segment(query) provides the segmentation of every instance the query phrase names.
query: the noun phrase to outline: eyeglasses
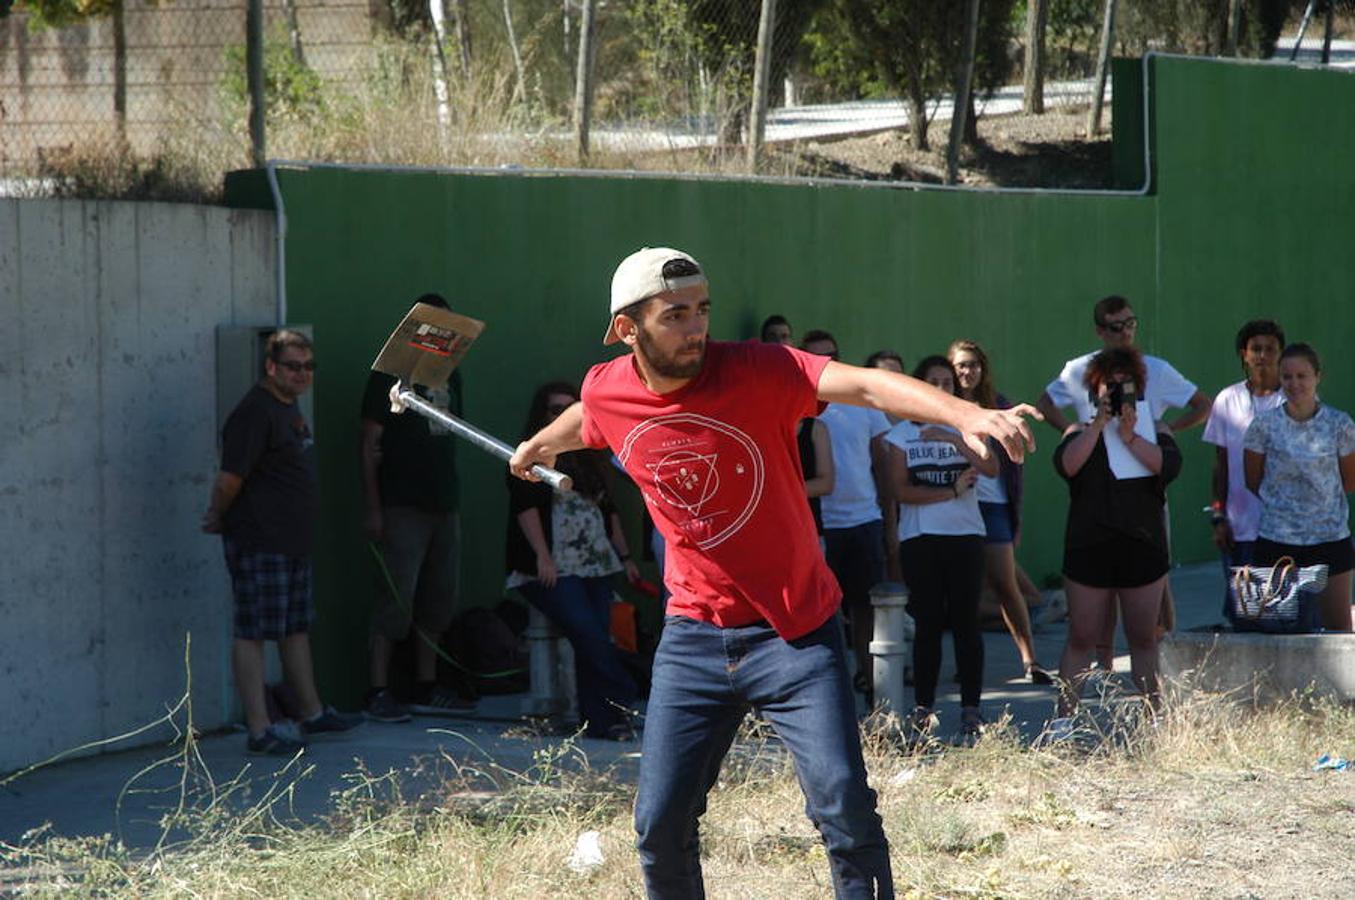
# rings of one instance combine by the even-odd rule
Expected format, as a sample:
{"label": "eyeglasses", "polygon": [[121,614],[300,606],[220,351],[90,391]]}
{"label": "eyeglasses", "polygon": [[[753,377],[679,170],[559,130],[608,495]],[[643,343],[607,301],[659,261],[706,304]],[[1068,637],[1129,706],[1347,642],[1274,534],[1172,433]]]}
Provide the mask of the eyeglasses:
{"label": "eyeglasses", "polygon": [[318,366],[314,360],[309,360],[304,362],[286,361],[277,361],[277,365],[281,366],[293,374],[298,374],[304,371],[312,374]]}
{"label": "eyeglasses", "polygon": [[1137,327],[1139,320],[1135,316],[1131,316],[1124,319],[1116,321],[1106,321],[1102,323],[1102,327],[1111,332],[1117,334],[1129,329],[1133,329]]}

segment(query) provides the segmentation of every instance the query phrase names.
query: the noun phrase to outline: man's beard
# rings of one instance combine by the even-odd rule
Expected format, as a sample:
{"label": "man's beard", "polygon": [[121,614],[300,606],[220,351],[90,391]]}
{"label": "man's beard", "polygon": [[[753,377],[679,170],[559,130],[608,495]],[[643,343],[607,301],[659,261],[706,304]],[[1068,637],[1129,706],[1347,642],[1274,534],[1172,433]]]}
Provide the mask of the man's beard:
{"label": "man's beard", "polygon": [[666,378],[692,378],[699,374],[704,363],[705,339],[701,340],[700,351],[695,358],[687,361],[679,361],[675,355],[662,355],[656,344],[649,336],[642,326],[637,329],[638,344],[637,349],[644,358],[648,366],[658,374]]}

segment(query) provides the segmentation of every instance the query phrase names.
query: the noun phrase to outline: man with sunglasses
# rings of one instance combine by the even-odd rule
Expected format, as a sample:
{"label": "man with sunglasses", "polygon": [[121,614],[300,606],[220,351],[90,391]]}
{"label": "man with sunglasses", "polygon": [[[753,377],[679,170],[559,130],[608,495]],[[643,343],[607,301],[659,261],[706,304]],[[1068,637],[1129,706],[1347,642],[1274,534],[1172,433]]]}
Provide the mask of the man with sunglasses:
{"label": "man with sunglasses", "polygon": [[[1097,412],[1083,380],[1088,364],[1101,349],[1134,347],[1139,321],[1129,301],[1122,296],[1111,295],[1098,300],[1093,309],[1093,322],[1102,347],[1067,362],[1058,376],[1048,385],[1036,404],[1046,421],[1062,434],[1073,424],[1090,422]],[[1162,422],[1170,432],[1177,433],[1206,421],[1212,408],[1213,398],[1200,390],[1169,363],[1159,357],[1143,354],[1146,371],[1146,385],[1138,386],[1139,433],[1147,440],[1156,443],[1156,423]],[[1098,662],[1107,672],[1112,668],[1115,609],[1112,605],[1097,650]],[[1175,624],[1174,600],[1169,580],[1165,586],[1160,625],[1163,631],[1171,631]],[[1163,420],[1166,410],[1184,406],[1189,409],[1170,422]],[[1062,415],[1062,408],[1070,406],[1076,410],[1076,423],[1071,423]],[[1113,435],[1107,435],[1107,441],[1119,440]]]}
{"label": "man with sunglasses", "polygon": [[[291,756],[303,748],[305,735],[348,730],[360,721],[322,704],[314,680],[309,633],[314,614],[310,557],[319,503],[313,435],[295,401],[311,387],[315,365],[310,339],[298,332],[282,329],[269,336],[265,348],[264,377],[250,390],[228,417],[221,435],[221,465],[202,524],[204,533],[221,534],[235,601],[232,663],[248,729],[247,750],[251,753]],[[264,641],[277,642],[287,683],[296,697],[302,740],[271,723],[265,697]]]}
{"label": "man with sunglasses", "polygon": [[888,847],[865,769],[838,610],[842,593],[821,555],[804,490],[793,431],[800,419],[817,415],[829,401],[872,407],[903,417],[952,424],[981,455],[992,436],[1019,460],[1034,442],[1022,417],[1034,409],[985,410],[905,376],[879,369],[858,368],[778,344],[708,341],[711,303],[705,273],[690,255],[670,248],[645,248],[624,259],[613,274],[606,344],[623,343],[631,352],[591,368],[583,384],[582,400],[517,447],[509,467],[516,476],[534,481],[530,466],[585,447],[611,448],[640,491],[667,543],[668,613],[655,659],[643,738],[635,821],[647,892],[651,898],[703,896],[698,823],[722,762],[747,712],[755,708],[780,736],[794,761],[808,810],[825,844],[837,897],[893,897]]}
{"label": "man with sunglasses", "polygon": [[[1090,401],[1083,380],[1088,363],[1100,350],[1134,346],[1139,322],[1130,304],[1123,296],[1111,295],[1099,300],[1094,307],[1093,316],[1096,333],[1102,344],[1101,348],[1068,361],[1058,376],[1046,388],[1036,405],[1048,423],[1062,434],[1073,423],[1064,417],[1061,409],[1071,406],[1076,409],[1076,422],[1089,422],[1097,411]],[[1167,424],[1168,429],[1175,433],[1202,423],[1209,415],[1213,400],[1164,360],[1144,353],[1147,374],[1142,399],[1149,404],[1152,415],[1145,427],[1152,428],[1171,407],[1190,407],[1188,411]]]}

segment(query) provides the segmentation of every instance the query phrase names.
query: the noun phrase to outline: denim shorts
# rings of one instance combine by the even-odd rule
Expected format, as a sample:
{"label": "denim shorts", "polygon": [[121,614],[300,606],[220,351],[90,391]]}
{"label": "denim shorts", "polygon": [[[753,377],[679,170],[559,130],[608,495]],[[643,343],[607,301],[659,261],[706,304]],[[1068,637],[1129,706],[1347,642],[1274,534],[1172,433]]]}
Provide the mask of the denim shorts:
{"label": "denim shorts", "polygon": [[308,632],[314,618],[310,557],[244,550],[228,538],[224,542],[226,562],[231,577],[235,602],[234,623],[234,637],[245,640],[280,640],[293,634]]}
{"label": "denim shorts", "polygon": [[980,501],[979,506],[986,530],[985,544],[1009,544],[1014,542],[1014,535],[1009,504],[1005,503],[993,503]]}

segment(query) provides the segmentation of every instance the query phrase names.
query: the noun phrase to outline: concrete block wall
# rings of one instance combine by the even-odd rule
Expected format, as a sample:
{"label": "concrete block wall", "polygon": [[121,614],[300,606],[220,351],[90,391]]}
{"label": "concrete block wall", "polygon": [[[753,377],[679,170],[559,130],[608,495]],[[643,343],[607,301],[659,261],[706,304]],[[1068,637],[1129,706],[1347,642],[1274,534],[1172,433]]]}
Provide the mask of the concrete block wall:
{"label": "concrete block wall", "polygon": [[[235,707],[229,668],[231,596],[218,541],[197,530],[217,463],[215,331],[219,324],[268,324],[274,320],[275,223],[271,213],[186,205],[40,200],[0,200],[0,410],[0,593],[0,706],[0,772],[13,770],[82,744],[123,733],[153,720],[185,692],[185,637],[191,633],[194,712],[199,728],[227,723]],[[140,737],[141,743],[165,739],[171,732],[163,728]]]}

